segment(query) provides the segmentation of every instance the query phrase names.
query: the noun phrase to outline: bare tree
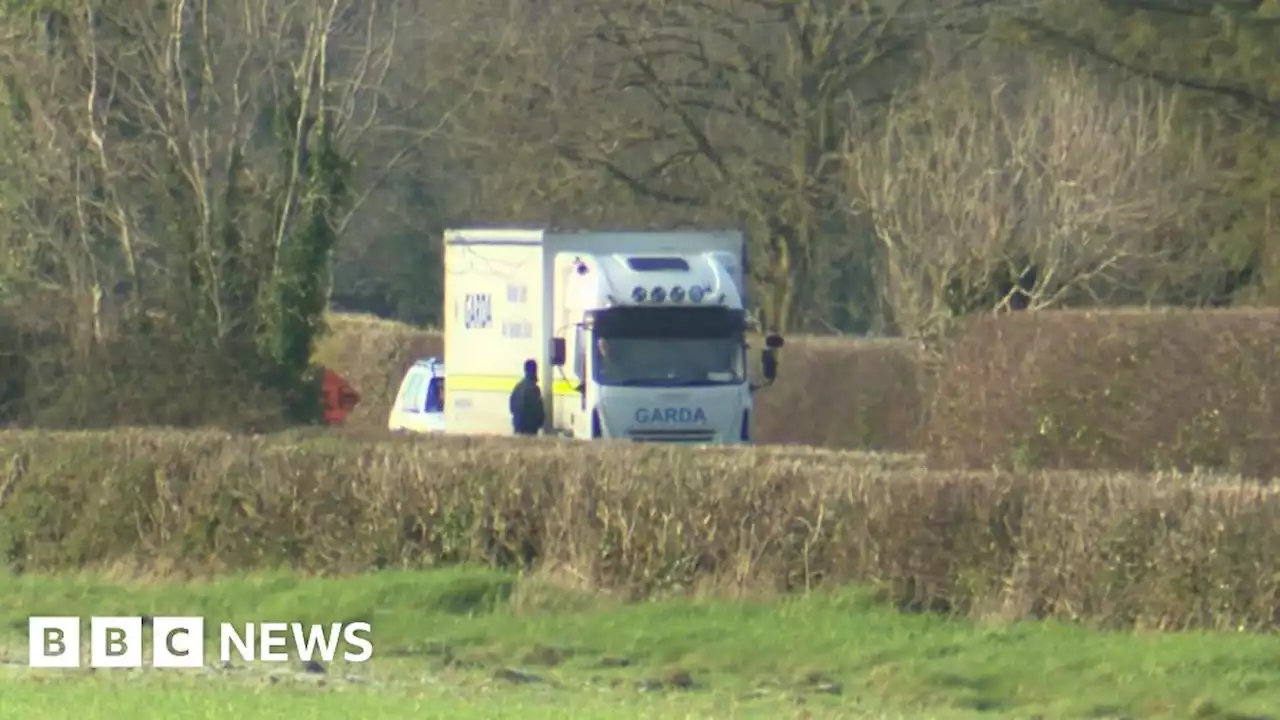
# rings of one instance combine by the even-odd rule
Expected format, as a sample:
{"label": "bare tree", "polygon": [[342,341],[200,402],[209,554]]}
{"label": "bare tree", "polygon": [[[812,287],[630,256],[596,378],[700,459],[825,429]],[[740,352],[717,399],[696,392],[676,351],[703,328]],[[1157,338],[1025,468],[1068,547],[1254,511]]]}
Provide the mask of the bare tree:
{"label": "bare tree", "polygon": [[[344,236],[335,262],[340,301],[355,300],[384,308],[405,313],[420,321],[439,321],[440,277],[439,231],[453,223],[546,219],[547,189],[558,187],[556,157],[546,149],[546,107],[532,108],[542,67],[562,49],[546,42],[548,26],[529,16],[538,7],[523,0],[395,0],[397,33],[395,61],[379,84],[377,99],[379,123],[354,150],[361,161],[355,172],[363,192],[356,209],[342,225]],[[582,207],[580,193],[564,192]]]}
{"label": "bare tree", "polygon": [[1190,223],[1207,176],[1205,169],[1176,163],[1170,151],[1180,139],[1171,125],[1177,94],[1134,82],[1106,88],[1075,66],[1038,64],[1016,71],[970,54],[894,102],[885,123],[859,143],[849,143],[846,158],[853,212],[870,214],[876,226],[879,285],[903,333],[932,337],[961,313],[1006,308],[1018,298],[1026,309],[1149,300],[1170,278],[1200,270],[1194,243],[1177,247],[1168,238]]}
{"label": "bare tree", "polygon": [[282,383],[302,403],[311,342],[326,301],[324,278],[340,228],[362,197],[352,162],[355,149],[380,127],[378,93],[395,49],[396,19],[377,4],[335,0],[295,0],[285,3],[167,1],[160,3],[84,1],[58,17],[59,31],[43,49],[15,28],[2,49],[17,70],[8,78],[25,111],[12,122],[9,140],[26,148],[21,160],[39,170],[8,236],[42,235],[27,271],[70,289],[78,312],[96,332],[82,347],[99,340],[110,298],[120,300],[130,329],[163,326],[162,335],[185,338],[195,358],[219,353],[253,382]]}
{"label": "bare tree", "polygon": [[105,202],[95,177],[102,158],[94,155],[85,135],[76,131],[95,107],[85,98],[81,74],[59,62],[60,50],[67,41],[67,17],[52,12],[48,23],[33,22],[24,13],[5,17],[0,38],[0,54],[5,60],[5,116],[3,120],[3,151],[0,155],[0,176],[4,177],[3,202],[5,206],[0,233],[5,251],[4,286],[20,318],[33,326],[54,329],[83,350],[100,331],[94,311],[104,283],[104,265],[121,255],[116,243],[91,231],[86,206]]}
{"label": "bare tree", "polygon": [[759,261],[753,269],[767,325],[781,329],[808,321],[830,277],[825,247],[849,243],[854,231],[838,206],[840,160],[847,138],[849,113],[873,115],[914,67],[914,54],[927,29],[941,22],[957,3],[818,1],[792,3],[653,0],[575,2],[582,46],[594,54],[594,85],[580,97],[602,121],[578,133],[557,138],[558,153],[578,167],[592,169],[638,196],[701,218],[746,223],[752,232]]}
{"label": "bare tree", "polygon": [[601,93],[600,49],[582,42],[590,24],[575,4],[559,6],[515,0],[479,0],[435,8],[436,17],[447,17],[452,35],[432,48],[429,67],[463,66],[474,70],[474,78],[441,86],[436,96],[452,110],[442,124],[442,142],[430,150],[434,163],[422,170],[445,200],[443,213],[449,222],[516,222],[557,224],[626,224],[641,221],[654,204],[644,198],[630,197],[593,168],[567,161],[557,148],[580,137],[615,133],[623,128],[609,97]]}

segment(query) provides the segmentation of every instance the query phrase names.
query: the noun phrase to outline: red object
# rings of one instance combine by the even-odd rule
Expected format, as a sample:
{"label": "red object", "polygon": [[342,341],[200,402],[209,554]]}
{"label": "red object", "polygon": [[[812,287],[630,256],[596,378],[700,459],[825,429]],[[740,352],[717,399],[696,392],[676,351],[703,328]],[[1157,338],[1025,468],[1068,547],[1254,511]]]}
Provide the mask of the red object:
{"label": "red object", "polygon": [[334,371],[326,369],[324,375],[322,383],[322,389],[324,408],[324,421],[330,425],[337,425],[342,423],[360,401],[360,396],[348,382]]}

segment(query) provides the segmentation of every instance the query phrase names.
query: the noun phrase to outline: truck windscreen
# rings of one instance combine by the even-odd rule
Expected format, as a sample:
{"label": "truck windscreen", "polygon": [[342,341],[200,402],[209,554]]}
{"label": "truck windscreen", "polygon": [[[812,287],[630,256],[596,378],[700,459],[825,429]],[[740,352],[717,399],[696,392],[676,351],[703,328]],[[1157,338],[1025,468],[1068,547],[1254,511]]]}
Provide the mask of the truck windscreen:
{"label": "truck windscreen", "polygon": [[745,381],[744,316],[742,311],[723,308],[670,307],[666,308],[613,308],[594,313],[594,379],[603,385],[669,387],[740,384]]}

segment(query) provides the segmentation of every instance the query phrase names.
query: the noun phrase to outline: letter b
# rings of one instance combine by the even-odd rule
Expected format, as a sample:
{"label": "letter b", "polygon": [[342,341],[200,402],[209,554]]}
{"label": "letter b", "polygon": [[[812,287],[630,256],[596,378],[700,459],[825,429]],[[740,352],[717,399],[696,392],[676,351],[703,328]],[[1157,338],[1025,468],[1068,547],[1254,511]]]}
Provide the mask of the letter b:
{"label": "letter b", "polygon": [[76,668],[80,666],[80,621],[78,617],[30,617],[29,622],[29,666],[45,668]]}
{"label": "letter b", "polygon": [[142,666],[142,649],[143,633],[141,617],[92,617],[91,622],[90,653],[90,666],[96,668],[133,668]]}

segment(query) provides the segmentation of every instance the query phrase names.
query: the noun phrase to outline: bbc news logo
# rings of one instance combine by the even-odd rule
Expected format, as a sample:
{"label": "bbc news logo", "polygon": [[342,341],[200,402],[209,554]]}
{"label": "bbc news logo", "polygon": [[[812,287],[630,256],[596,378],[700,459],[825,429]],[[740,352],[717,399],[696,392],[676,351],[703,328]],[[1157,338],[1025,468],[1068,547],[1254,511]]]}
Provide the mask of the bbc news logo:
{"label": "bbc news logo", "polygon": [[[287,649],[291,639],[299,660],[332,662],[340,655],[346,662],[365,663],[372,657],[371,626],[365,622],[321,624],[265,622],[261,623],[219,623],[217,630],[220,663],[227,664],[237,657],[243,661],[286,662],[291,659]],[[91,617],[89,625],[89,668],[135,668],[144,666],[144,619],[140,617]],[[204,618],[183,616],[152,617],[151,665],[156,668],[201,668],[205,666],[206,640]],[[42,668],[77,668],[81,666],[81,617],[30,617],[29,622],[29,666]]]}

